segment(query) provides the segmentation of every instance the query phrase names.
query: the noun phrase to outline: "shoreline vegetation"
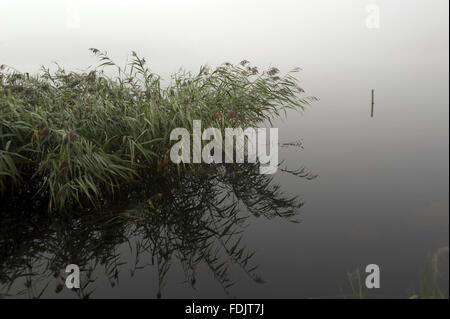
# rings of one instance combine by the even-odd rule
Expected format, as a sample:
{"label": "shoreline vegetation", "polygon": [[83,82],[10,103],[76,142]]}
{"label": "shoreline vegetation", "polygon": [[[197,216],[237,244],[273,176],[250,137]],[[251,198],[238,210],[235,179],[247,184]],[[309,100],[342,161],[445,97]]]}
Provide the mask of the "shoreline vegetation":
{"label": "shoreline vegetation", "polygon": [[[194,166],[169,163],[169,153],[174,141],[170,141],[170,133],[174,128],[182,127],[191,131],[193,120],[201,120],[205,127],[244,127],[255,126],[263,122],[270,124],[291,109],[301,111],[317,98],[305,96],[294,75],[300,69],[295,69],[283,76],[275,66],[263,71],[244,60],[237,64],[224,63],[213,70],[203,65],[197,74],[181,70],[172,76],[171,83],[165,87],[161,87],[161,78],[147,67],[145,59],[132,52],[132,60],[124,67],[117,66],[109,57],[106,52],[91,48],[91,52],[100,60],[100,66],[83,72],[70,72],[58,65],[56,72],[42,66],[41,72],[33,76],[4,65],[0,67],[0,197],[27,194],[47,203],[48,211],[61,211],[73,206],[86,207],[96,207],[102,198],[116,194],[124,185],[136,183],[152,183],[157,179],[181,174],[186,169],[196,170]],[[105,67],[114,67],[118,74],[113,77],[107,76],[104,71]]]}
{"label": "shoreline vegetation", "polygon": [[432,256],[427,258],[421,278],[405,295],[393,296],[387,296],[382,294],[378,294],[372,290],[366,288],[364,284],[364,275],[362,275],[359,269],[347,273],[347,283],[339,289],[341,293],[339,297],[346,299],[388,298],[397,299],[449,299],[448,276],[448,268],[449,246],[444,246],[435,251]]}

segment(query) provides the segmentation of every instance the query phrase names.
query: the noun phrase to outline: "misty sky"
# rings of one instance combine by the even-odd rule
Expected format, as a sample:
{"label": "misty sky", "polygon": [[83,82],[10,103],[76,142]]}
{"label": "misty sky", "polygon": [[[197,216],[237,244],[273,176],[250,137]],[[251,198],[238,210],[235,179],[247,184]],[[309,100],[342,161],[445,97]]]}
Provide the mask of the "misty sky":
{"label": "misty sky", "polygon": [[[396,0],[374,1],[354,0],[256,1],[135,1],[131,0],[81,1],[46,1],[0,0],[0,62],[13,66],[22,71],[36,71],[41,64],[48,65],[54,61],[69,67],[86,67],[96,62],[86,49],[93,47],[106,50],[119,62],[124,61],[132,49],[151,60],[152,66],[163,75],[174,71],[181,67],[196,70],[200,64],[206,63],[214,65],[230,60],[236,62],[243,57],[263,65],[276,63],[281,66],[292,67],[294,62],[318,71],[338,65],[344,65],[348,67],[364,67],[374,63],[384,67],[413,60],[418,56],[429,55],[431,64],[437,59],[448,62],[448,0],[418,0],[410,1]],[[365,7],[370,4],[377,4],[380,9],[380,29],[370,29],[366,27],[367,12]]]}

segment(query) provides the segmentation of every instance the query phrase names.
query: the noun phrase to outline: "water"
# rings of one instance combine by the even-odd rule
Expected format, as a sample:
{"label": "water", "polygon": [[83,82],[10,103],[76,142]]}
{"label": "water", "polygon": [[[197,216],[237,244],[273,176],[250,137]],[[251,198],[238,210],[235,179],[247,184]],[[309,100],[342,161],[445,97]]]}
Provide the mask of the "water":
{"label": "water", "polygon": [[[221,221],[234,221],[230,216],[247,217],[242,225],[237,223],[231,228],[240,230],[245,252],[252,252],[251,265],[260,265],[255,273],[247,273],[221,249],[217,255],[230,266],[226,274],[234,284],[226,290],[208,266],[204,255],[194,267],[187,267],[192,250],[204,251],[204,242],[194,234],[210,234],[211,220],[189,232],[189,223],[205,212],[183,215],[166,194],[205,205],[221,198],[228,188],[222,188],[224,176],[229,176],[228,185],[241,185],[242,195],[250,200],[262,197],[271,201],[275,194],[252,191],[264,181],[255,181],[251,172],[233,175],[207,171],[195,184],[190,177],[181,185],[171,183],[153,185],[149,193],[164,190],[162,199],[151,197],[167,213],[125,226],[90,218],[70,219],[12,217],[4,210],[0,228],[0,294],[22,297],[38,296],[45,287],[42,297],[78,297],[75,293],[63,287],[59,293],[65,263],[76,259],[84,269],[92,269],[92,280],[83,292],[93,297],[179,298],[244,297],[278,298],[339,297],[349,291],[347,274],[374,262],[381,268],[381,288],[370,294],[385,297],[406,297],[418,290],[425,265],[439,248],[448,246],[449,231],[448,108],[448,1],[411,1],[407,7],[400,1],[379,1],[381,25],[377,30],[365,28],[365,1],[343,1],[338,5],[330,1],[285,2],[278,4],[262,2],[241,4],[230,2],[213,5],[198,1],[192,6],[180,3],[144,5],[136,12],[131,4],[120,3],[108,7],[102,17],[86,4],[73,9],[80,17],[79,28],[67,27],[64,1],[37,16],[22,12],[21,6],[5,2],[0,11],[11,13],[0,20],[1,29],[9,31],[0,38],[0,61],[24,71],[32,71],[54,60],[65,66],[78,69],[96,63],[86,50],[90,47],[106,48],[117,61],[123,59],[132,49],[149,58],[155,70],[166,78],[180,66],[193,70],[203,63],[214,65],[227,61],[238,62],[244,57],[261,66],[275,65],[284,71],[296,66],[302,67],[301,82],[306,92],[321,99],[303,114],[289,113],[287,119],[276,124],[281,142],[303,140],[303,149],[281,148],[280,157],[290,169],[305,167],[317,178],[301,178],[282,172],[276,173],[270,185],[280,185],[280,197],[299,196],[300,208],[293,208],[296,216],[267,218],[255,201],[249,206],[262,216],[256,217],[240,203],[237,211]],[[137,194],[106,212],[108,218],[147,202],[147,195]],[[32,261],[32,288],[26,289],[26,278],[13,275],[31,273],[27,266]],[[448,254],[441,285],[448,291]],[[370,90],[375,89],[374,118],[370,117]],[[135,270],[136,247],[143,249],[150,245],[142,254]],[[167,235],[185,236],[185,241],[179,242]],[[222,179],[219,184],[213,185],[215,173]],[[220,247],[220,236],[216,237],[213,247]],[[228,198],[225,203],[231,205],[234,199]],[[13,19],[27,19],[25,24]],[[106,270],[101,261],[109,262]],[[167,247],[168,238],[175,241]],[[289,222],[293,217],[301,223]]]}

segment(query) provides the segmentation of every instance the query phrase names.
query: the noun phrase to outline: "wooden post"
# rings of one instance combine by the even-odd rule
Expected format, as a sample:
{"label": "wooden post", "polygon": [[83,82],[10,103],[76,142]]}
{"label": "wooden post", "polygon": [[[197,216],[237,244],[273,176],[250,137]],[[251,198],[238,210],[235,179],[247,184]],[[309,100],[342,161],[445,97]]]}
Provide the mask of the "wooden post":
{"label": "wooden post", "polygon": [[374,111],[374,91],[372,88],[371,93],[371,117],[373,117]]}

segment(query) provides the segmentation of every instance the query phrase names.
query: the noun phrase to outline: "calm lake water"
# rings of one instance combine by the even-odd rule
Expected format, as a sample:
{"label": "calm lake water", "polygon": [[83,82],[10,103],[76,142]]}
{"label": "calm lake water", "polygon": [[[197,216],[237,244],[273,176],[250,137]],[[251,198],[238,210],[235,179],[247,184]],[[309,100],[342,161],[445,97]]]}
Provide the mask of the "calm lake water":
{"label": "calm lake water", "polygon": [[[369,293],[376,297],[407,297],[418,291],[425,266],[438,249],[443,248],[440,283],[442,289],[448,291],[449,199],[449,128],[448,1],[416,1],[405,4],[401,1],[321,1],[247,2],[243,5],[230,1],[213,5],[206,2],[143,5],[136,13],[134,2],[121,2],[105,8],[102,17],[95,13],[101,8],[58,2],[45,12],[32,2],[25,7],[8,0],[0,5],[0,29],[9,31],[0,36],[0,61],[23,71],[36,71],[41,64],[48,65],[55,61],[74,70],[97,63],[87,50],[91,47],[105,48],[116,61],[124,61],[131,49],[148,58],[156,72],[167,78],[181,66],[194,71],[204,62],[213,66],[226,61],[237,62],[244,58],[263,67],[274,65],[285,71],[300,65],[303,71],[298,75],[306,92],[321,99],[303,113],[290,112],[286,118],[274,124],[279,130],[280,142],[302,141],[302,148],[280,148],[280,158],[288,169],[304,168],[300,177],[279,170],[273,177],[261,176],[250,166],[205,169],[203,174],[178,180],[152,182],[144,192],[130,191],[130,195],[106,210],[103,216],[59,217],[36,214],[35,202],[13,207],[4,199],[0,207],[0,297],[19,297],[70,298],[84,296],[95,298],[212,298],[232,297],[253,298],[339,298],[350,292],[347,274],[359,269],[363,276],[366,264],[378,264],[381,271],[381,288]],[[64,267],[74,262],[82,268],[81,284],[86,286],[78,294],[64,287]],[[380,2],[380,29],[367,29],[365,5]],[[375,89],[374,117],[370,118],[370,93]],[[147,208],[156,205],[156,214]]]}

